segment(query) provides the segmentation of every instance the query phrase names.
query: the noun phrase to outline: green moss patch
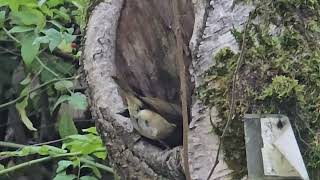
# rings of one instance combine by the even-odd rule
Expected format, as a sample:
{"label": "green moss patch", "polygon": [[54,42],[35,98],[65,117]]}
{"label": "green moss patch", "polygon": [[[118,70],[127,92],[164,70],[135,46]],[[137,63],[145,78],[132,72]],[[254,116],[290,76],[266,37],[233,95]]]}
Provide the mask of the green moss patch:
{"label": "green moss patch", "polygon": [[[320,52],[319,48],[320,38],[320,6],[318,1],[292,0],[269,1],[262,0],[251,13],[252,20],[248,24],[244,54],[244,58],[237,75],[235,89],[232,93],[232,79],[240,52],[234,52],[228,48],[221,49],[213,58],[214,64],[210,69],[203,74],[204,82],[197,90],[197,95],[205,105],[217,107],[223,121],[219,122],[214,129],[220,136],[226,123],[229,113],[231,94],[235,94],[235,111],[233,115],[232,122],[223,141],[223,146],[226,153],[226,161],[236,172],[237,177],[246,173],[245,147],[244,140],[243,124],[242,120],[245,113],[282,113],[289,117],[293,126],[309,172],[312,172],[320,168],[320,120]],[[231,31],[241,48],[243,32],[235,29]]]}

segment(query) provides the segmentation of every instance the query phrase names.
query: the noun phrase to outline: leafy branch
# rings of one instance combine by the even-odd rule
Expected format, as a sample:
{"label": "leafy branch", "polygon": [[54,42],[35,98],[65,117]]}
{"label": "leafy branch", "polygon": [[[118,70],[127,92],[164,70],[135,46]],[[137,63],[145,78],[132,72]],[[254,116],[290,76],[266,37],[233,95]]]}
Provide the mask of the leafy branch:
{"label": "leafy branch", "polygon": [[25,94],[21,95],[17,98],[13,100],[3,104],[0,104],[0,110],[5,107],[12,105],[18,102],[32,93],[38,90],[39,90],[44,87],[53,83],[58,82],[62,80],[70,80],[78,78],[76,77],[69,77],[69,78],[53,79],[42,84],[30,90]]}

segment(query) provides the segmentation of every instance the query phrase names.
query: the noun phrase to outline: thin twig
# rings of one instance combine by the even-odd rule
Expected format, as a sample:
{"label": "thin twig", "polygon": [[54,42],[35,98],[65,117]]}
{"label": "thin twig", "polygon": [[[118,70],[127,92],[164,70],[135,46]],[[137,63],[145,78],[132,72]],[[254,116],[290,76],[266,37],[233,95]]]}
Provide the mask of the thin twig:
{"label": "thin twig", "polygon": [[[0,171],[0,175],[9,173],[10,172],[27,166],[45,161],[52,160],[50,159],[63,157],[70,156],[75,156],[82,155],[82,153],[80,152],[72,152],[74,153],[69,153],[59,154],[42,158],[34,160],[17,165]],[[82,157],[80,157],[80,161],[86,164],[92,165],[93,166],[106,171],[106,172],[113,173],[113,169],[112,168],[102,164],[92,161]],[[24,147],[29,147],[26,145],[8,142],[0,141],[0,146],[12,148],[20,149]],[[37,144],[31,145],[29,146],[41,145],[54,143],[54,141],[59,141],[69,138],[67,137],[65,138],[47,142],[41,144]],[[105,149],[103,148],[99,148],[94,152],[98,152],[105,151]]]}
{"label": "thin twig", "polygon": [[1,49],[4,51],[6,52],[4,53],[8,53],[16,56],[20,56],[20,54],[18,54],[18,53],[11,50],[3,47],[1,45],[0,48]]}
{"label": "thin twig", "polygon": [[20,44],[22,43],[17,39],[4,27],[2,27],[2,28],[7,35],[16,42]]}
{"label": "thin twig", "polygon": [[29,161],[30,162],[25,162],[17,165],[15,166],[10,167],[0,171],[0,175],[6,174],[13,171],[29,166],[46,161],[57,158],[72,156],[76,156],[82,154],[79,152],[74,152],[76,153],[71,153],[61,154],[45,157]]}
{"label": "thin twig", "polygon": [[32,89],[24,95],[20,96],[17,98],[13,100],[3,104],[0,104],[0,112],[2,108],[12,105],[21,100],[25,97],[31,94],[31,93],[36,91],[50,84],[63,80],[68,80],[75,79],[78,77],[69,77],[69,78],[53,79],[42,84]]}
{"label": "thin twig", "polygon": [[95,167],[99,168],[108,172],[113,173],[113,169],[109,167],[93,161],[91,161],[87,159],[81,157],[80,160],[80,161],[89,165],[91,165]]}
{"label": "thin twig", "polygon": [[236,68],[233,73],[232,86],[231,96],[231,100],[229,108],[229,113],[226,125],[224,127],[222,134],[219,138],[219,144],[213,167],[211,169],[207,178],[207,180],[209,180],[213,173],[215,169],[219,162],[219,156],[221,149],[222,143],[227,130],[229,127],[234,113],[235,103],[235,97],[236,83],[238,72],[242,64],[244,54],[245,50],[246,42],[246,36],[249,23],[251,20],[251,14],[250,14],[247,21],[245,26],[244,31],[242,38],[242,45],[239,58],[238,59]]}
{"label": "thin twig", "polygon": [[81,166],[80,160],[78,163],[78,167],[77,180],[80,180]]}
{"label": "thin twig", "polygon": [[39,62],[42,67],[52,74],[57,78],[59,78],[59,75],[56,73],[43,63],[39,57],[35,57],[35,59]]}
{"label": "thin twig", "polygon": [[[44,64],[38,56],[35,57],[35,58],[42,67],[52,74],[57,78],[60,80],[61,80],[60,76],[46,65]],[[21,41],[20,41],[13,36],[5,27],[2,28],[8,36],[16,42],[20,44],[21,44]],[[65,83],[62,83],[66,88],[69,92],[70,93],[72,93],[69,88],[66,87]],[[43,51],[39,51],[39,53],[41,53],[46,50],[44,48]]]}
{"label": "thin twig", "polygon": [[32,144],[32,146],[38,146],[51,144],[63,141],[69,138],[67,137],[59,139],[46,142],[39,143],[35,144]]}

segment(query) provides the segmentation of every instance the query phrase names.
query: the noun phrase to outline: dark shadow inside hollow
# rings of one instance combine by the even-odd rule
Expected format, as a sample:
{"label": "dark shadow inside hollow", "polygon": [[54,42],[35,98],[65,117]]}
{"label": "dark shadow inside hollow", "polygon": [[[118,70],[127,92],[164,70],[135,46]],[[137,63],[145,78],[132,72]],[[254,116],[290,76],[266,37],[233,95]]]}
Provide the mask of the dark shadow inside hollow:
{"label": "dark shadow inside hollow", "polygon": [[[155,97],[176,104],[180,104],[180,85],[178,63],[176,57],[177,50],[176,39],[173,26],[174,20],[174,13],[179,14],[182,28],[182,32],[184,43],[188,47],[189,41],[192,35],[194,20],[193,4],[191,0],[177,0],[181,12],[174,12],[172,2],[172,0],[126,0],[122,11],[117,33],[116,50],[116,57],[115,61],[117,74],[118,77],[128,82],[130,86],[142,96]],[[188,67],[191,63],[191,55],[185,55],[184,59]],[[193,87],[189,78],[188,83],[191,95]],[[189,102],[192,101],[190,96]]]}

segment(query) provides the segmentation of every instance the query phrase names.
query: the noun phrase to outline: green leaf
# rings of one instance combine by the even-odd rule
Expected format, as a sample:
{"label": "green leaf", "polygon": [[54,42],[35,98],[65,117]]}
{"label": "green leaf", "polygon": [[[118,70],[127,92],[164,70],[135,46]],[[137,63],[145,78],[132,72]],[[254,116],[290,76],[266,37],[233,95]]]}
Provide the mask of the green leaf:
{"label": "green leaf", "polygon": [[106,151],[100,151],[102,152],[97,152],[93,153],[93,155],[100,159],[105,160],[107,156],[107,155]]}
{"label": "green leaf", "polygon": [[28,74],[26,78],[19,83],[22,85],[26,85],[30,83],[31,81],[31,74]]}
{"label": "green leaf", "polygon": [[0,156],[5,155],[13,157],[16,156],[23,157],[21,156],[26,156],[34,154],[47,155],[53,155],[60,154],[68,152],[67,151],[56,147],[47,145],[39,146],[35,146],[29,145],[31,146],[26,146],[21,149],[22,150],[7,152],[0,152]]}
{"label": "green leaf", "polygon": [[22,10],[18,11],[13,11],[10,13],[10,17],[15,24],[21,25],[25,25],[29,26],[30,25],[37,25],[38,30],[42,30],[46,23],[46,19],[42,12],[36,9],[30,8],[22,8]]}
{"label": "green leaf", "polygon": [[83,176],[79,178],[81,179],[79,180],[99,180],[93,176]]}
{"label": "green leaf", "polygon": [[58,31],[52,28],[48,30],[47,29],[46,34],[50,40],[49,47],[50,51],[52,52],[62,41],[61,33]]}
{"label": "green leaf", "polygon": [[67,32],[62,33],[62,37],[66,42],[67,43],[72,43],[76,38],[75,34],[74,36],[73,34],[72,36],[73,28],[69,28],[68,30],[72,29],[72,32],[70,33],[65,33]]}
{"label": "green leaf", "polygon": [[38,151],[39,154],[42,155],[48,155],[49,154],[49,150],[48,146],[41,146]]}
{"label": "green leaf", "polygon": [[66,160],[61,160],[58,162],[58,166],[56,170],[56,173],[58,173],[65,170],[71,165],[73,164],[72,161]]}
{"label": "green leaf", "polygon": [[69,111],[68,107],[67,109],[60,109],[60,112],[62,112],[61,118],[59,119],[58,124],[58,128],[60,137],[63,138],[71,135],[78,134],[78,132],[73,120],[73,119]]}
{"label": "green leaf", "polygon": [[72,93],[69,99],[69,104],[71,104],[75,109],[86,110],[86,109],[88,105],[87,100],[85,95],[79,92],[75,92],[77,93]]}
{"label": "green leaf", "polygon": [[45,3],[50,7],[54,7],[59,5],[64,4],[64,0],[49,0]]}
{"label": "green leaf", "polygon": [[40,6],[44,5],[44,2],[45,4],[47,0],[39,0],[38,3],[39,8]]}
{"label": "green leaf", "polygon": [[71,53],[73,49],[72,48],[71,43],[67,43],[65,39],[59,44],[58,48],[63,52],[67,53]]}
{"label": "green leaf", "polygon": [[8,1],[9,0],[0,0],[0,7],[5,6],[7,6],[9,4]]}
{"label": "green leaf", "polygon": [[24,62],[27,66],[30,65],[38,54],[39,53],[39,49],[40,45],[36,43],[33,43],[35,39],[36,38],[34,34],[26,34],[21,41],[21,54]]}
{"label": "green leaf", "polygon": [[76,176],[72,174],[67,175],[65,174],[57,174],[54,178],[53,180],[71,180],[76,179]]}
{"label": "green leaf", "polygon": [[[103,149],[105,150],[105,148],[100,137],[100,136],[95,135],[91,134],[88,134],[84,135],[73,135],[69,136],[70,141],[67,142],[63,144],[63,148],[64,147],[68,148],[71,152],[80,152],[83,154],[89,154],[94,153],[98,149]],[[100,158],[104,159],[106,156],[106,151],[104,151],[102,153],[95,155],[99,158]]]}
{"label": "green leaf", "polygon": [[63,96],[60,96],[54,106],[52,111],[54,111],[57,107],[59,105],[63,102],[68,101],[70,96],[66,95],[61,95]]}
{"label": "green leaf", "polygon": [[34,27],[26,26],[15,26],[7,32],[12,33],[19,33],[26,32],[34,30]]}
{"label": "green leaf", "polygon": [[99,178],[103,177],[102,176],[98,168],[94,166],[87,164],[83,165],[82,164],[81,168],[90,168],[93,172],[95,175],[96,176]]}
{"label": "green leaf", "polygon": [[34,128],[32,123],[28,117],[27,116],[26,111],[25,109],[28,104],[28,97],[29,96],[25,97],[23,101],[19,103],[16,104],[16,108],[18,111],[20,115],[22,121],[29,130],[33,131],[37,131],[38,130]]}
{"label": "green leaf", "polygon": [[59,9],[54,9],[53,11],[56,15],[57,13],[57,17],[53,17],[56,19],[57,18],[62,18],[67,21],[70,22],[71,20],[71,19],[67,11],[64,7],[62,7],[58,10]]}
{"label": "green leaf", "polygon": [[69,89],[70,89],[74,86],[72,81],[63,80],[63,81],[56,82],[54,85],[55,89],[59,91],[63,91]]}
{"label": "green leaf", "polygon": [[61,43],[63,39],[62,38],[62,33],[53,28],[51,28],[44,31],[42,32],[46,35],[41,37],[36,38],[35,43],[49,43],[49,48],[51,52]]}
{"label": "green leaf", "polygon": [[0,28],[2,28],[4,23],[6,19],[5,17],[6,13],[5,11],[0,11]]}
{"label": "green leaf", "polygon": [[97,127],[89,127],[91,128],[83,129],[83,132],[86,132],[91,133],[97,135],[98,135],[96,128]]}
{"label": "green leaf", "polygon": [[64,28],[62,24],[61,26],[61,23],[55,20],[49,20],[51,21],[47,21],[49,22],[57,27],[57,28],[62,29]]}
{"label": "green leaf", "polygon": [[53,10],[49,9],[48,6],[44,5],[42,5],[41,8],[40,8],[43,13],[48,16],[52,18],[53,16]]}

